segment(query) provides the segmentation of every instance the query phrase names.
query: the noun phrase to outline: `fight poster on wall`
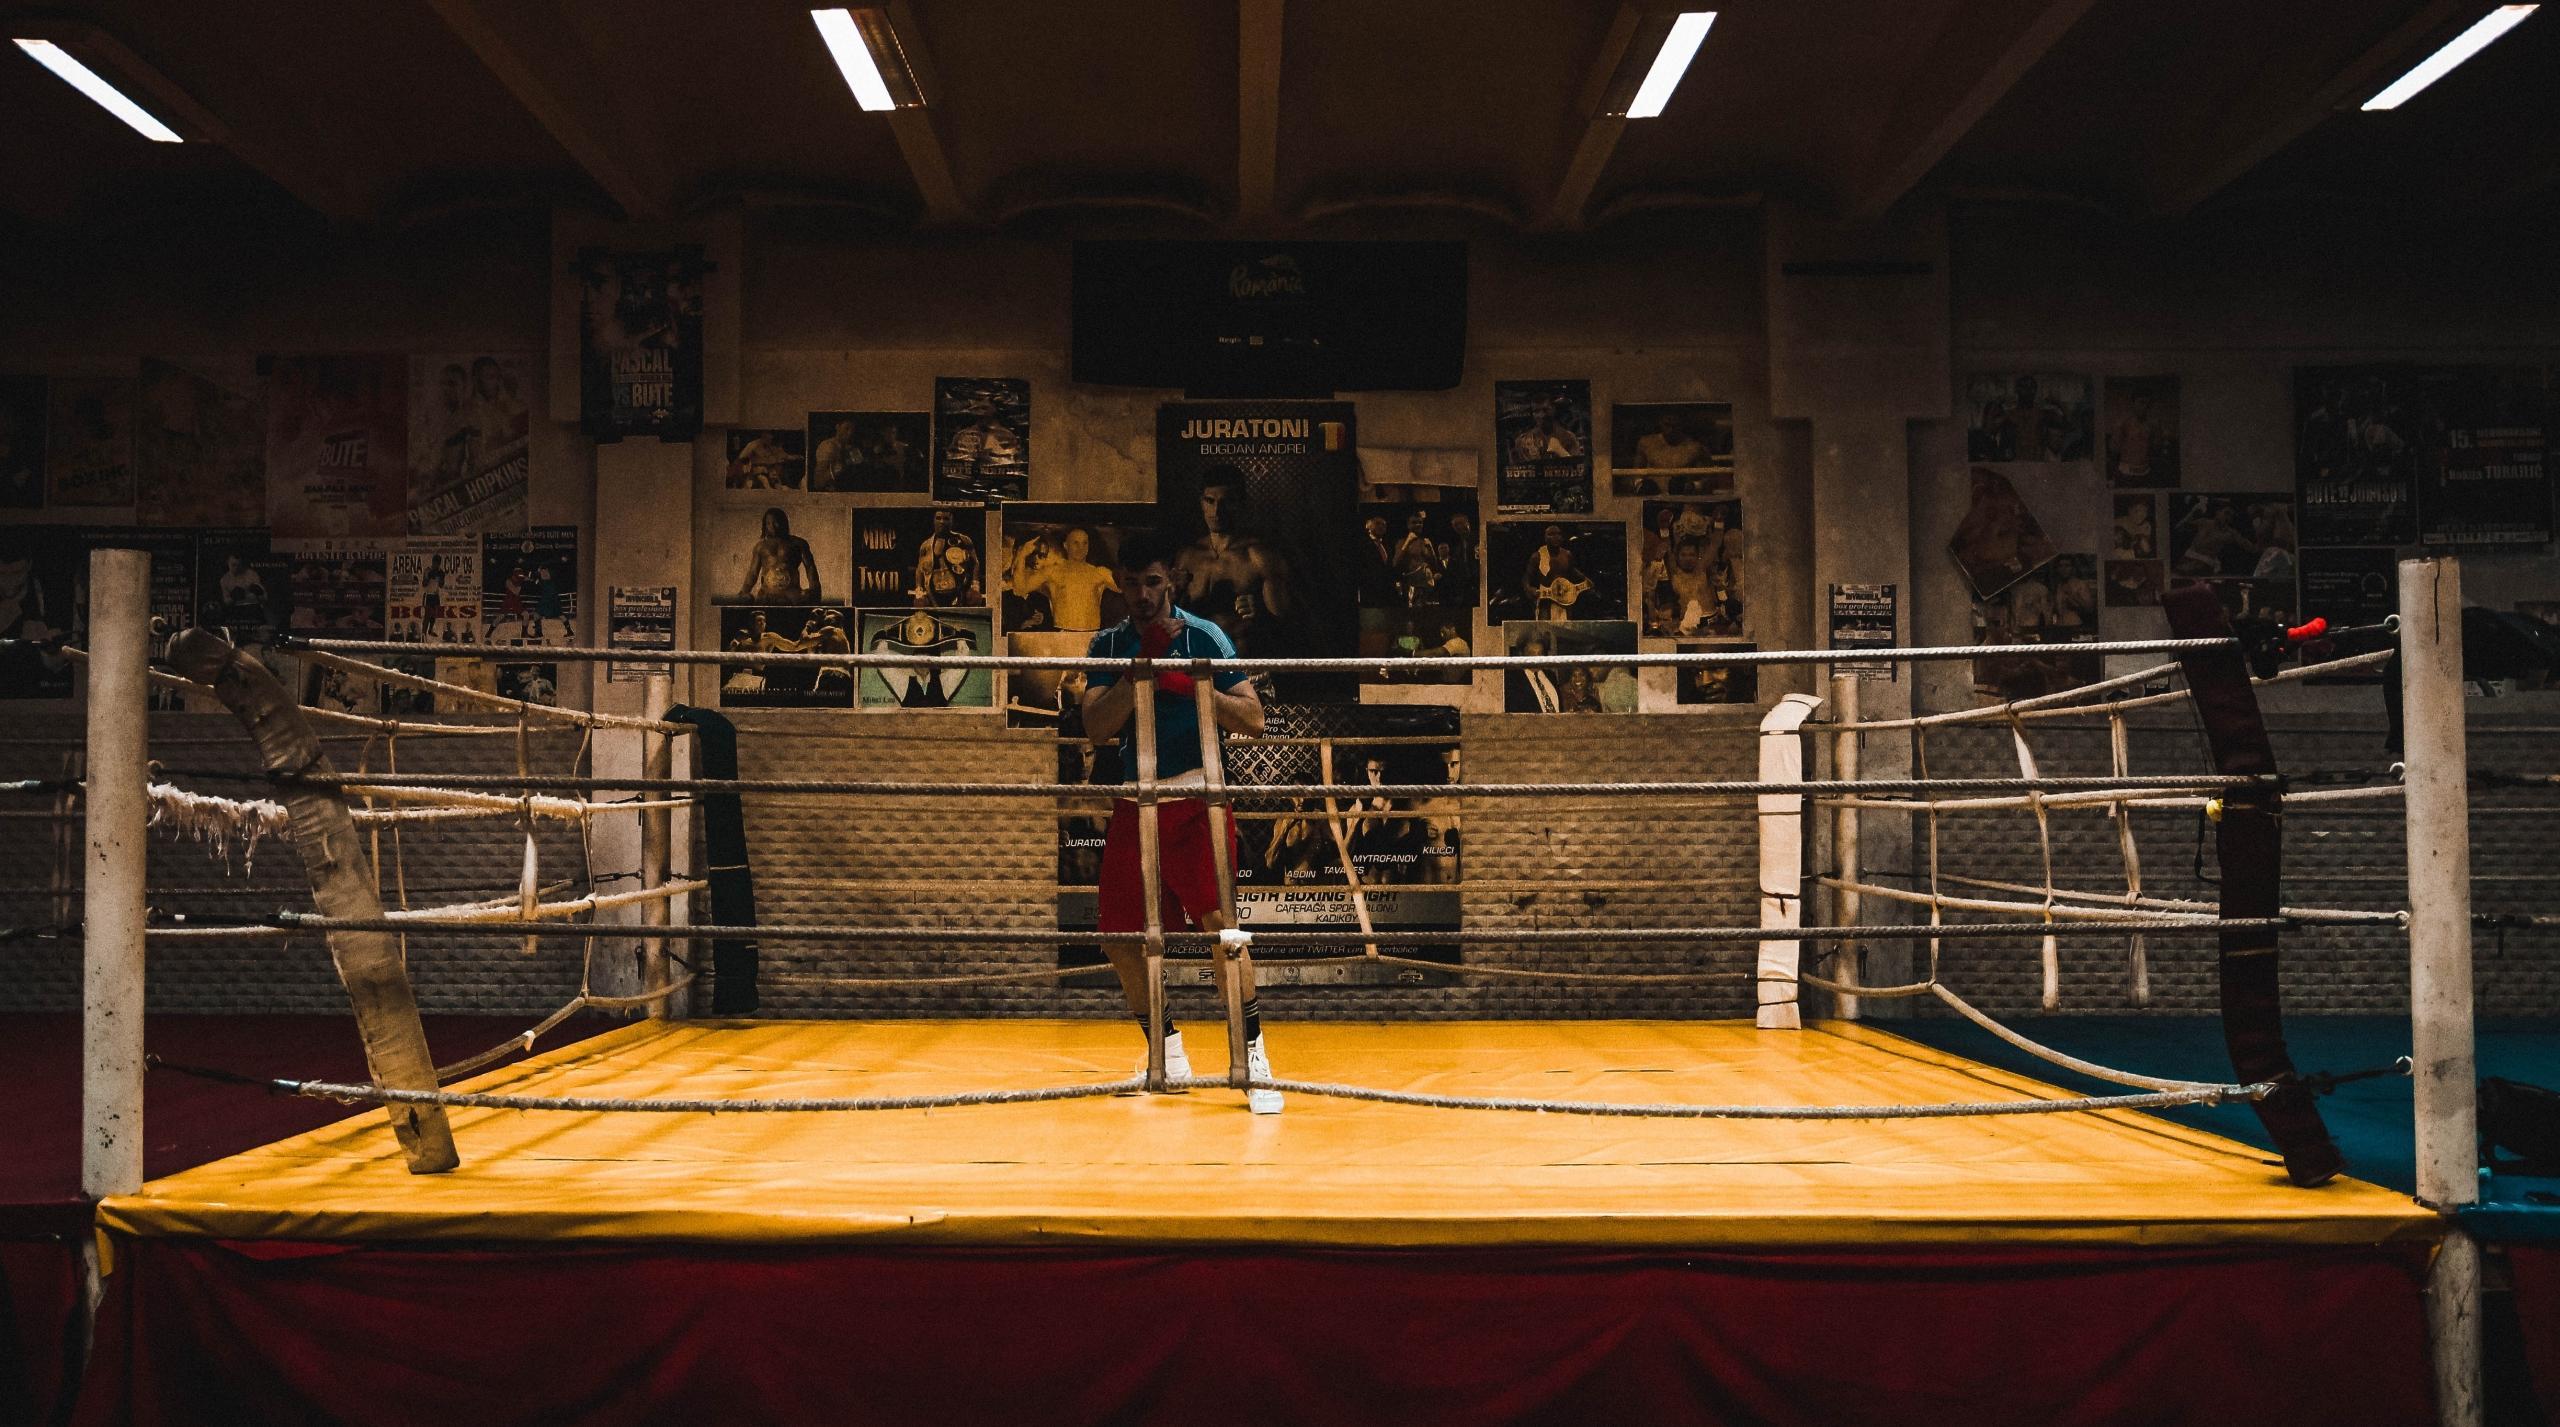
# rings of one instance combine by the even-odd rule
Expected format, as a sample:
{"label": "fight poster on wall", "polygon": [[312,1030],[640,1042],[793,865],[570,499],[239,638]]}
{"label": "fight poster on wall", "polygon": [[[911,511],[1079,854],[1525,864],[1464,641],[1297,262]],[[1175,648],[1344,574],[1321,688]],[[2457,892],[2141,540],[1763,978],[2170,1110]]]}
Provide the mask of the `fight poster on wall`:
{"label": "fight poster on wall", "polygon": [[484,536],[481,599],[483,640],[493,644],[564,646],[577,643],[579,558],[577,527],[537,525],[518,535]]}
{"label": "fight poster on wall", "polygon": [[[1273,715],[1304,743],[1229,748],[1226,773],[1238,796],[1237,920],[1245,927],[1339,931],[1341,941],[1256,947],[1257,980],[1262,984],[1444,984],[1446,973],[1410,966],[1301,964],[1359,953],[1361,916],[1376,930],[1458,930],[1462,927],[1460,801],[1455,796],[1352,796],[1334,801],[1255,799],[1251,787],[1278,784],[1454,785],[1463,782],[1456,710],[1422,705],[1328,705],[1278,707]],[[1072,932],[1097,927],[1100,854],[1108,810],[1078,804],[1061,806],[1058,926]],[[1116,744],[1092,753],[1066,752],[1060,782],[1111,781],[1117,778]],[[1172,984],[1206,985],[1212,972],[1206,958],[1178,955],[1165,968]],[[1403,959],[1456,962],[1455,947],[1383,947]],[[1062,967],[1098,962],[1098,947],[1061,947]]]}
{"label": "fight poster on wall", "polygon": [[294,542],[396,537],[407,532],[407,364],[399,355],[266,355],[257,361],[266,407],[267,522],[273,538],[289,549]]}
{"label": "fight poster on wall", "polygon": [[428,535],[524,529],[530,479],[530,412],[541,404],[537,360],[526,354],[463,353],[412,357],[410,365],[408,531]]}
{"label": "fight poster on wall", "polygon": [[72,684],[70,661],[52,642],[75,634],[76,589],[85,551],[67,532],[39,526],[0,524],[0,698],[56,698],[69,696]]}
{"label": "fight poster on wall", "polygon": [[58,378],[51,380],[46,466],[47,504],[53,507],[127,507],[134,501],[130,435],[131,381],[121,378]]}
{"label": "fight poster on wall", "polygon": [[267,519],[266,418],[263,397],[247,360],[228,365],[190,364],[146,358],[141,361],[133,425],[134,468],[138,520],[150,526],[250,526]]}
{"label": "fight poster on wall", "polygon": [[[999,377],[937,377],[933,418],[935,447],[932,495],[939,502],[983,504],[1026,499],[1029,491],[1032,435],[1031,389],[1027,379]],[[903,489],[895,484],[881,489]]]}
{"label": "fight poster on wall", "polygon": [[468,643],[477,642],[481,599],[482,552],[479,539],[471,536],[413,538],[392,549],[388,554],[385,638],[407,642]]}
{"label": "fight poster on wall", "polygon": [[273,548],[267,531],[254,527],[202,531],[198,538],[196,605],[196,623],[223,635],[243,651],[262,655],[287,627],[291,606],[291,558]]}
{"label": "fight poster on wall", "polygon": [[[674,651],[677,586],[610,586],[608,605],[608,643],[610,648],[646,651]],[[642,683],[669,670],[668,664],[615,661],[607,664],[608,683]]]}
{"label": "fight poster on wall", "polygon": [[2543,545],[2553,540],[2553,468],[2547,445],[2555,407],[2554,373],[2547,367],[2464,366],[2417,370],[2405,378],[2410,404],[2420,415],[2418,473],[2419,540],[2422,545],[2507,547]]}
{"label": "fight poster on wall", "polygon": [[670,248],[622,253],[599,247],[581,248],[577,260],[581,283],[581,416],[584,432],[601,443],[633,436],[652,436],[667,442],[691,441],[699,433],[703,419],[704,346],[701,280],[709,268],[700,245],[678,245]]}
{"label": "fight poster on wall", "polygon": [[1592,419],[1589,381],[1584,380],[1496,381],[1497,510],[1502,513],[1587,513],[1593,509]]}
{"label": "fight poster on wall", "polygon": [[2420,417],[2411,400],[2410,369],[2390,366],[2296,368],[2294,375],[2296,492],[2303,545],[2403,545],[2417,540],[2415,455],[2411,444]]}
{"label": "fight poster on wall", "polygon": [[[1354,406],[1345,402],[1239,401],[1161,405],[1157,425],[1158,527],[1178,543],[1176,578],[1183,609],[1220,625],[1246,657],[1350,657],[1358,648],[1358,471]],[[1270,696],[1289,701],[1357,700],[1355,675],[1281,674],[1270,680]]]}

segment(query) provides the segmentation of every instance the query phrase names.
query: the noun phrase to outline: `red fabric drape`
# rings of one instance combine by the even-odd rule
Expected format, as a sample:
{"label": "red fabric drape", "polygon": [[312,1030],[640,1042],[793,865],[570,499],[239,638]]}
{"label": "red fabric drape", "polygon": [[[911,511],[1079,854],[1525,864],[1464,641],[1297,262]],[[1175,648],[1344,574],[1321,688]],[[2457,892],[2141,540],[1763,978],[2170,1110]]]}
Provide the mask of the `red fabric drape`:
{"label": "red fabric drape", "polygon": [[25,1427],[54,1421],[57,1407],[68,1386],[65,1380],[81,1287],[77,1246],[63,1239],[0,1240],[0,1427]]}
{"label": "red fabric drape", "polygon": [[1520,1252],[1096,1254],[678,1246],[549,1250],[289,1245],[127,1240],[100,1331],[101,1369],[83,1403],[85,1422],[629,1423],[642,1421],[1040,1423],[1199,1422],[2028,1424],[2230,1422],[2346,1427],[2431,1420],[2418,1256],[2404,1251],[2010,1250],[1637,1256]]}
{"label": "red fabric drape", "polygon": [[2524,1346],[2524,1357],[2545,1420],[2560,1423],[2560,1244],[2514,1243],[2503,1247],[2509,1263],[2514,1306]]}

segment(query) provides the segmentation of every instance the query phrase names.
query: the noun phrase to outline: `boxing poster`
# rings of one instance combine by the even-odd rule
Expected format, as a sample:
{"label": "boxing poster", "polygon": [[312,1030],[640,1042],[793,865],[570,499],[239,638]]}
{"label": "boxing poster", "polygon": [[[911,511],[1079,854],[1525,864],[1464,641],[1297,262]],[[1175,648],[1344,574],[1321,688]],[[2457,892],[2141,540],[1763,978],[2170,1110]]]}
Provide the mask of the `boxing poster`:
{"label": "boxing poster", "polygon": [[1644,530],[1637,585],[1642,593],[1644,634],[1655,636],[1730,638],[1743,634],[1747,594],[1745,576],[1747,545],[1739,500],[1644,502],[1641,508]]}
{"label": "boxing poster", "polygon": [[1434,491],[1434,499],[1363,502],[1358,508],[1362,527],[1358,540],[1358,603],[1363,610],[1399,610],[1432,607],[1472,610],[1479,602],[1483,574],[1475,491]]}
{"label": "boxing poster", "polygon": [[[643,651],[673,651],[675,647],[675,614],[677,586],[634,587],[617,585],[609,588],[608,615],[608,644],[610,648]],[[606,680],[613,683],[642,683],[669,670],[670,666],[661,663],[608,662]]]}
{"label": "boxing poster", "polygon": [[[1639,708],[1640,692],[1637,671],[1627,666],[1591,665],[1544,666],[1504,671],[1505,712],[1545,714],[1568,713],[1634,713]],[[1514,621],[1503,628],[1506,655],[1526,657],[1566,657],[1638,653],[1637,625],[1626,620]]]}
{"label": "boxing poster", "polygon": [[2293,516],[2294,500],[2286,495],[2254,492],[2219,494],[2178,492],[2166,496],[2170,579],[2199,579],[2215,588],[2226,611],[2234,617],[2295,623],[2299,543]]}
{"label": "boxing poster", "polygon": [[[1182,609],[1219,625],[1245,657],[1350,657],[1358,648],[1358,471],[1354,406],[1347,402],[1235,401],[1160,405],[1157,430],[1158,526],[1178,542],[1176,580]],[[1356,701],[1358,685],[1350,674],[1281,674],[1270,678],[1265,697],[1291,702]]]}
{"label": "boxing poster", "polygon": [[413,534],[438,535],[491,531],[520,531],[525,527],[530,476],[530,412],[541,407],[540,364],[528,354],[461,353],[412,357],[410,365],[408,531]]}
{"label": "boxing poster", "polygon": [[1732,413],[1730,403],[1684,403],[1613,404],[1611,408],[1611,488],[1617,496],[1728,496],[1736,492]]}
{"label": "boxing poster", "polygon": [[2301,367],[2294,370],[2295,474],[2303,543],[2316,546],[2413,544],[2418,539],[2414,445],[2428,444],[2417,428],[2425,416],[2413,402],[2412,369],[2397,366]]}
{"label": "boxing poster", "polygon": [[2103,382],[2103,443],[2108,482],[2117,489],[2174,488],[2181,484],[2179,432],[2180,379],[2174,375],[2106,377]]}
{"label": "boxing poster", "polygon": [[41,508],[44,498],[46,380],[40,376],[0,375],[0,510],[23,510]]}
{"label": "boxing poster", "polygon": [[602,443],[634,436],[652,436],[663,442],[691,442],[702,427],[704,367],[702,280],[709,268],[700,245],[680,245],[663,249],[617,252],[601,247],[581,248],[577,260],[581,283],[581,419],[586,434]]}
{"label": "boxing poster", "polygon": [[383,542],[366,540],[298,543],[288,557],[289,605],[288,627],[296,637],[379,640],[386,637],[387,559]]}
{"label": "boxing poster", "polygon": [[[1680,707],[1758,703],[1758,665],[1689,665],[1676,670],[1675,705]],[[1674,647],[1681,654],[1756,653],[1759,647],[1751,642],[1681,642]]]}
{"label": "boxing poster", "polygon": [[1001,553],[1003,626],[1008,632],[1095,631],[1118,623],[1128,615],[1119,585],[1117,554],[1124,534],[1153,525],[1156,508],[1145,505],[1097,504],[1015,504],[1003,508]]}
{"label": "boxing poster", "polygon": [[472,536],[416,537],[395,546],[388,555],[384,638],[406,642],[475,643],[479,632],[482,555],[480,539]]}
{"label": "boxing poster", "polygon": [[198,540],[195,623],[223,635],[238,648],[262,657],[288,625],[291,607],[291,557],[274,549],[266,530],[253,527],[201,531]]}
{"label": "boxing poster", "polygon": [[76,635],[76,596],[85,550],[67,531],[39,526],[0,526],[0,698],[62,698],[71,694],[72,678],[69,658],[59,652],[58,642]]}
{"label": "boxing poster", "polygon": [[1593,508],[1593,473],[1591,403],[1588,380],[1496,381],[1497,508],[1500,513],[1589,513]]}
{"label": "boxing poster", "polygon": [[[720,610],[721,649],[735,653],[851,653],[853,611],[838,605],[757,606],[727,606]],[[719,698],[721,707],[852,709],[855,705],[854,671],[848,667],[736,664],[723,666]]]}
{"label": "boxing poster", "polygon": [[[1892,648],[1896,642],[1898,623],[1898,588],[1896,584],[1834,583],[1828,587],[1829,647],[1835,650]],[[1836,660],[1830,667],[1833,675],[1852,675],[1863,680],[1891,682],[1897,680],[1899,665],[1892,659]]]}
{"label": "boxing poster", "polygon": [[[149,616],[155,623],[154,646],[193,621],[195,581],[196,541],[192,532],[125,527],[83,530],[79,558],[81,642],[87,645],[90,604],[88,589],[88,553],[100,549],[142,550],[149,557],[148,592]],[[181,692],[154,684],[149,690],[148,703],[154,710],[175,710],[185,706]]]}
{"label": "boxing poster", "polygon": [[132,382],[119,378],[54,378],[49,384],[49,409],[47,419],[46,504],[53,507],[130,507],[135,497],[131,460],[130,422]]}
{"label": "boxing poster", "polygon": [[266,410],[257,380],[246,359],[228,367],[142,359],[133,424],[137,520],[146,526],[254,526],[267,519]]}
{"label": "boxing poster", "polygon": [[1967,379],[1965,397],[1968,419],[1968,460],[1982,462],[2074,462],[2092,459],[2094,415],[2090,379],[2084,375],[2047,373],[1976,374]]}
{"label": "boxing poster", "polygon": [[[994,653],[992,610],[982,607],[859,611],[860,648],[867,653],[931,658],[980,656]],[[923,709],[993,709],[996,671],[984,668],[922,666],[864,667],[859,672],[858,708],[876,712]]]}
{"label": "boxing poster", "polygon": [[802,491],[809,489],[806,433],[797,429],[762,429],[736,428],[725,432],[724,489],[731,492]]}
{"label": "boxing poster", "polygon": [[577,643],[579,561],[578,534],[575,526],[532,526],[520,535],[483,536],[481,601],[483,641],[491,644],[566,646]]}
{"label": "boxing poster", "polygon": [[[1239,924],[1249,928],[1318,929],[1341,933],[1340,941],[1255,947],[1259,984],[1444,985],[1445,973],[1412,966],[1304,964],[1359,953],[1361,917],[1380,930],[1457,930],[1462,927],[1462,822],[1458,797],[1386,795],[1297,800],[1252,797],[1256,785],[1325,782],[1352,785],[1455,785],[1463,782],[1457,711],[1435,705],[1324,705],[1274,710],[1301,744],[1229,746],[1226,777],[1237,794],[1236,898]],[[1097,926],[1099,869],[1108,805],[1062,805],[1059,859],[1059,927],[1070,932]],[[1096,750],[1062,740],[1061,784],[1115,781],[1117,744]],[[1206,986],[1212,973],[1205,953],[1176,952],[1165,969],[1169,984]],[[1455,947],[1395,947],[1395,955],[1411,960],[1457,962]],[[1062,946],[1061,966],[1095,964],[1097,946]]]}
{"label": "boxing poster", "polygon": [[[924,412],[822,411],[809,414],[804,439],[807,452],[807,489],[817,492],[925,494],[930,486],[930,416]],[[1019,387],[1024,419],[1020,427],[1027,474],[1028,384],[1012,383]],[[973,451],[982,457],[1000,454],[982,434],[974,439]]]}
{"label": "boxing poster", "polygon": [[1488,529],[1486,603],[1487,618],[1497,623],[1516,621],[1621,620],[1627,615],[1627,536],[1624,521],[1517,521],[1495,521]]}
{"label": "boxing poster", "polygon": [[258,364],[266,410],[267,523],[273,539],[288,549],[298,542],[397,537],[407,532],[407,365],[399,355],[262,355]]}
{"label": "boxing poster", "polygon": [[936,453],[931,495],[938,502],[984,504],[1027,499],[1029,488],[1032,434],[1030,384],[1018,378],[937,377],[934,413]]}
{"label": "boxing poster", "polygon": [[2098,632],[2097,558],[2094,554],[2058,553],[1996,595],[1973,602],[1974,639],[1976,644],[2032,646],[2018,654],[1980,657],[1973,661],[1975,692],[1982,703],[2003,702],[2055,693],[2102,678],[2102,656],[2071,652],[2070,645],[2094,642]]}

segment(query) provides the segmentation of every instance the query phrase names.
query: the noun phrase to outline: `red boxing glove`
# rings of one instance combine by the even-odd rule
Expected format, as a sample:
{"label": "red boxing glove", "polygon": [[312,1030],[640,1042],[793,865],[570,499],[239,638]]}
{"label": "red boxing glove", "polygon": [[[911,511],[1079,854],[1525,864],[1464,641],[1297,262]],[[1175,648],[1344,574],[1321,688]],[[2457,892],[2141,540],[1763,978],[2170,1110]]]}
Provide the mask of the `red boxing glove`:
{"label": "red boxing glove", "polygon": [[1192,675],[1178,671],[1160,671],[1155,675],[1158,697],[1188,699],[1195,697],[1196,682]]}

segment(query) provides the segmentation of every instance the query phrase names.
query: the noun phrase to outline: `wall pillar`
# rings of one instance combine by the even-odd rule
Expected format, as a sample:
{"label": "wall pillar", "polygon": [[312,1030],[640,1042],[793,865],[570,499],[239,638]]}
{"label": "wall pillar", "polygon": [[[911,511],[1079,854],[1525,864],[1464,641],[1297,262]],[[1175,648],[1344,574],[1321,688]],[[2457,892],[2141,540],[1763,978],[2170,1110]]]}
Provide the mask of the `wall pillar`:
{"label": "wall pillar", "polygon": [[[1828,644],[1829,588],[1837,583],[1891,584],[1897,593],[1897,643],[1912,643],[1913,582],[1911,421],[1947,417],[1952,400],[1945,212],[1934,205],[1917,204],[1879,224],[1851,225],[1818,218],[1786,205],[1772,206],[1767,227],[1765,263],[1773,418],[1808,423],[1812,457],[1810,597],[1815,644]],[[1888,874],[1913,871],[1913,818],[1869,812],[1859,822],[1864,866]],[[1908,665],[1891,682],[1869,681],[1861,686],[1861,718],[1887,721],[1910,713],[1916,681]],[[1863,740],[1859,773],[1868,778],[1908,777],[1912,767],[1909,735],[1885,733]],[[1875,942],[1865,947],[1859,981],[1888,985],[1911,979],[1912,949],[1907,942]],[[1815,819],[1814,860],[1826,872],[1834,865],[1829,819]],[[1869,922],[1908,920],[1908,909],[1871,904],[1865,911]],[[1908,999],[1862,1003],[1869,1014],[1891,1016],[1908,1012]]]}

